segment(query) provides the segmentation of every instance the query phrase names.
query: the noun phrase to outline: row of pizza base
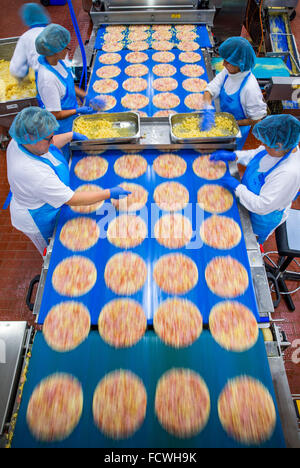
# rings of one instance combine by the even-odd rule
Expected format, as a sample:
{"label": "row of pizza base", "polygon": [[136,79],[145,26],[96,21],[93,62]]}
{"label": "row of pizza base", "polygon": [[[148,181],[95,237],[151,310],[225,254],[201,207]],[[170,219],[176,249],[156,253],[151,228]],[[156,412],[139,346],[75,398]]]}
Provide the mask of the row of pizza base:
{"label": "row of pizza base", "polygon": [[[134,64],[142,64],[147,61],[151,59],[152,61],[165,64],[169,64],[176,59],[175,53],[166,51],[167,52],[155,52],[151,57],[148,53],[142,52],[130,52],[124,57],[125,61]],[[194,52],[181,52],[178,57],[179,61],[184,63],[191,64],[196,64],[201,61],[202,57],[200,53]],[[121,61],[123,57],[118,53],[105,53],[101,55],[100,54],[98,59],[101,64],[106,65],[115,65]],[[190,70],[204,73],[204,68],[196,65],[196,68],[187,66],[183,70],[184,72]],[[116,77],[119,73],[119,67],[115,67],[113,70],[117,73]]]}
{"label": "row of pizza base", "polygon": [[[169,433],[179,438],[188,438],[199,434],[206,426],[210,418],[211,406],[209,389],[201,376],[196,372],[187,368],[173,368],[164,373],[157,382],[154,402],[155,414],[161,426]],[[274,402],[267,388],[258,380],[246,375],[242,375],[228,381],[219,395],[217,404],[219,420],[226,433],[237,441],[244,444],[261,444],[271,438],[276,425],[276,412]],[[68,437],[79,423],[83,410],[84,396],[81,384],[73,375],[64,373],[55,373],[42,380],[33,391],[27,407],[26,420],[31,433],[36,439],[46,442],[61,441]],[[108,437],[116,440],[129,438],[140,429],[145,419],[148,402],[146,389],[142,380],[134,373],[125,369],[118,369],[107,374],[102,378],[95,389],[93,396],[92,408],[94,423],[101,432]]]}
{"label": "row of pizza base", "polygon": [[[132,153],[121,156],[114,162],[113,169],[115,174],[125,179],[132,179],[140,177],[145,174],[148,168],[148,164],[147,159],[139,154]],[[157,156],[153,162],[153,170],[159,177],[170,179],[181,177],[186,173],[187,167],[186,161],[180,156],[174,153],[166,153]],[[74,168],[74,173],[79,179],[87,181],[95,180],[104,176],[108,170],[109,164],[107,160],[100,156],[87,156],[80,159]],[[222,161],[210,161],[210,155],[202,155],[194,159],[192,166],[193,172],[199,177],[208,180],[215,180],[220,179],[225,175],[227,168],[226,163]]]}

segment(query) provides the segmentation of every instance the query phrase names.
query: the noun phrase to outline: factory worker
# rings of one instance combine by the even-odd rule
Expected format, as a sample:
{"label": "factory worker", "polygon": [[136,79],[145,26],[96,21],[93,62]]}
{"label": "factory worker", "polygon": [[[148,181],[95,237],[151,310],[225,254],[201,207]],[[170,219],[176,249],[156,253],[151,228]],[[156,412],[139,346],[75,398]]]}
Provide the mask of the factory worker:
{"label": "factory worker", "polygon": [[[52,113],[58,121],[59,127],[56,133],[58,134],[72,131],[73,120],[80,114],[90,114],[94,112],[93,108],[86,106],[78,106],[77,101],[77,97],[84,99],[86,95],[85,91],[75,86],[71,70],[64,61],[68,51],[71,37],[69,31],[60,25],[54,24],[49,24],[41,33],[37,38],[35,43],[37,52],[40,54],[37,84],[39,95],[46,109]],[[63,147],[63,154],[68,158],[68,147]]]}
{"label": "factory worker", "polygon": [[7,174],[12,196],[10,207],[11,221],[13,226],[30,238],[42,255],[53,232],[60,207],[64,204],[75,206],[93,204],[111,198],[116,198],[127,196],[129,192],[120,187],[115,187],[99,191],[83,192],[74,193],[69,184],[69,170],[67,162],[59,149],[72,139],[82,140],[87,138],[80,134],[69,132],[64,134],[54,135],[59,126],[54,116],[46,110],[38,107],[29,107],[24,109],[16,116],[9,131],[12,138],[7,150]]}
{"label": "factory worker", "polygon": [[38,59],[39,55],[36,50],[35,41],[38,36],[51,21],[46,11],[42,6],[35,3],[27,3],[22,6],[21,11],[21,17],[23,22],[29,29],[19,38],[12,58],[10,62],[10,74],[20,80],[27,76],[29,69],[30,68],[37,72],[38,66]]}
{"label": "factory worker", "polygon": [[219,97],[221,111],[231,113],[235,118],[240,127],[242,138],[237,140],[238,149],[242,149],[242,147],[252,126],[267,115],[267,106],[263,99],[263,96],[258,83],[255,77],[251,71],[254,67],[256,58],[253,48],[247,40],[241,37],[233,37],[226,40],[219,48],[219,54],[224,60],[224,69],[209,83],[204,92],[205,108],[202,129],[205,130],[211,127],[214,122],[214,112],[211,108],[212,100]]}
{"label": "factory worker", "polygon": [[237,162],[247,167],[241,183],[229,174],[222,179],[224,186],[234,191],[239,200],[249,211],[254,233],[258,236],[258,241],[261,245],[275,229],[286,220],[288,211],[300,187],[300,151],[298,145],[300,138],[300,122],[293,116],[287,114],[269,116],[254,126],[253,131],[254,136],[262,142],[262,146],[254,150],[232,152],[221,150],[217,151],[211,155],[210,159],[216,161],[220,160],[229,161],[237,158]]}

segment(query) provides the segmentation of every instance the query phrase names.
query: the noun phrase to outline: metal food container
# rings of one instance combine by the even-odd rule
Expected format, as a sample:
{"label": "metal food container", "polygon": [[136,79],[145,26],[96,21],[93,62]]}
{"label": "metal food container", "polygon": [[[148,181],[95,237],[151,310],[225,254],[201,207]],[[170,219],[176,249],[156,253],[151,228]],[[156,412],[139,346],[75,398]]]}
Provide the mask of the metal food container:
{"label": "metal food container", "polygon": [[[16,115],[24,108],[31,106],[38,106],[38,102],[36,97],[28,97],[4,102],[0,102],[0,125],[6,128],[9,128]],[[15,37],[13,38],[6,38],[0,40],[0,59],[10,61],[12,57],[17,43],[19,38]]]}
{"label": "metal food container", "polygon": [[75,119],[73,123],[73,131],[75,125],[79,118],[84,120],[88,122],[90,121],[105,120],[113,123],[114,128],[117,128],[120,132],[120,137],[110,138],[89,139],[89,140],[79,142],[81,147],[84,147],[85,145],[110,143],[112,144],[116,143],[137,142],[140,137],[140,117],[138,113],[134,112],[122,112],[118,113],[100,113],[80,116]]}
{"label": "metal food container", "polygon": [[174,129],[177,125],[181,124],[184,119],[190,117],[200,117],[201,120],[202,112],[196,112],[194,113],[182,113],[171,115],[169,117],[171,141],[175,143],[218,143],[225,142],[227,143],[234,142],[237,137],[241,137],[241,133],[238,125],[235,119],[232,114],[227,113],[223,112],[216,113],[216,116],[222,116],[226,117],[232,121],[235,131],[235,133],[231,135],[226,135],[218,137],[193,137],[189,138],[185,137],[180,138],[173,133]]}

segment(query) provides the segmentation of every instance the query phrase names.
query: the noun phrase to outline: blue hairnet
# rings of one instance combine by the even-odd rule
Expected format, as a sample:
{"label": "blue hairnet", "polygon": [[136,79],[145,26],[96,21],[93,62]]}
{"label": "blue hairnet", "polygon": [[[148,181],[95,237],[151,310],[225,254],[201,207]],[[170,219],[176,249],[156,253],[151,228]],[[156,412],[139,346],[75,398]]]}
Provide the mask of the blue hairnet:
{"label": "blue hairnet", "polygon": [[[269,116],[256,124],[253,128],[253,133],[255,137],[266,145],[271,148],[283,150],[293,149],[298,145],[300,138],[300,122],[294,116],[287,114],[275,115]],[[279,146],[280,143],[283,146]]]}
{"label": "blue hairnet", "polygon": [[16,116],[9,130],[10,135],[18,144],[34,144],[42,140],[50,135],[58,129],[59,125],[53,114],[46,110],[35,106],[25,108]]}
{"label": "blue hairnet", "polygon": [[244,38],[240,37],[232,37],[224,41],[219,48],[219,53],[221,57],[231,64],[240,68],[241,72],[247,71],[252,69],[255,65],[256,57],[253,49],[248,40]]}
{"label": "blue hairnet", "polygon": [[63,50],[69,43],[71,39],[71,36],[69,31],[60,25],[56,24],[50,24],[40,33],[36,39],[35,44],[37,52],[41,55],[47,56],[51,56]]}
{"label": "blue hairnet", "polygon": [[35,3],[27,3],[22,6],[21,11],[21,16],[24,23],[29,27],[31,27],[39,25],[47,25],[51,22],[49,17],[46,11],[42,6]]}

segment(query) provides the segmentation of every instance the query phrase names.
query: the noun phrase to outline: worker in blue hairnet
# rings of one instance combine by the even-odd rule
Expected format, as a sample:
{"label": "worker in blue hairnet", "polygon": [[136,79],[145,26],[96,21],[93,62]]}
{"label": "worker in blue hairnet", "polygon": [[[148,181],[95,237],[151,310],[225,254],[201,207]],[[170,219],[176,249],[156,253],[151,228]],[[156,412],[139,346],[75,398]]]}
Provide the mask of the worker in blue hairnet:
{"label": "worker in blue hairnet", "polygon": [[214,111],[212,105],[212,100],[219,97],[221,111],[233,114],[239,125],[243,137],[237,140],[238,149],[242,149],[242,147],[252,126],[267,115],[267,107],[258,83],[251,70],[254,68],[256,59],[254,51],[248,40],[241,37],[233,37],[226,40],[219,48],[219,54],[224,60],[224,68],[208,85],[204,91],[204,99],[205,103],[204,116],[202,124],[202,130],[207,130],[214,124]]}
{"label": "worker in blue hairnet", "polygon": [[258,241],[261,245],[277,227],[287,219],[287,212],[300,188],[300,151],[298,146],[300,138],[300,122],[293,116],[286,114],[269,116],[255,125],[253,129],[254,136],[262,142],[262,146],[254,150],[232,152],[221,150],[215,152],[209,158],[214,161],[231,161],[237,158],[237,162],[247,167],[241,182],[230,175],[223,176],[222,182],[227,188],[235,192],[240,201],[249,211],[254,233],[258,236]]}
{"label": "worker in blue hairnet", "polygon": [[130,193],[119,186],[99,191],[81,192],[76,193],[70,188],[69,179],[69,169],[67,161],[59,149],[72,140],[82,140],[86,138],[82,135],[74,132],[55,135],[59,125],[52,113],[38,107],[29,107],[24,109],[16,116],[9,131],[12,138],[7,150],[7,174],[12,195],[10,206],[11,221],[13,226],[30,238],[42,255],[50,237],[52,236],[60,207],[64,204],[72,206],[89,205],[111,198],[117,198],[126,196]]}
{"label": "worker in blue hairnet", "polygon": [[38,57],[39,55],[36,50],[35,43],[36,38],[51,21],[46,11],[42,6],[35,3],[27,3],[22,6],[20,12],[23,23],[29,28],[19,39],[16,46],[13,56],[10,62],[10,74],[20,80],[27,76],[30,67],[36,72],[38,68]]}
{"label": "worker in blue hairnet", "polygon": [[[37,84],[38,92],[43,104],[48,111],[52,112],[59,123],[59,127],[57,133],[64,133],[72,130],[73,122],[74,118],[80,114],[90,114],[95,111],[89,106],[79,106],[77,103],[77,97],[84,99],[86,96],[86,92],[75,85],[71,69],[67,65],[64,61],[68,52],[71,36],[69,31],[60,25],[56,24],[50,24],[44,29],[36,39],[35,43],[37,52],[40,54]],[[69,158],[68,147],[63,148],[64,155]],[[100,98],[98,103],[100,108],[106,104]]]}

